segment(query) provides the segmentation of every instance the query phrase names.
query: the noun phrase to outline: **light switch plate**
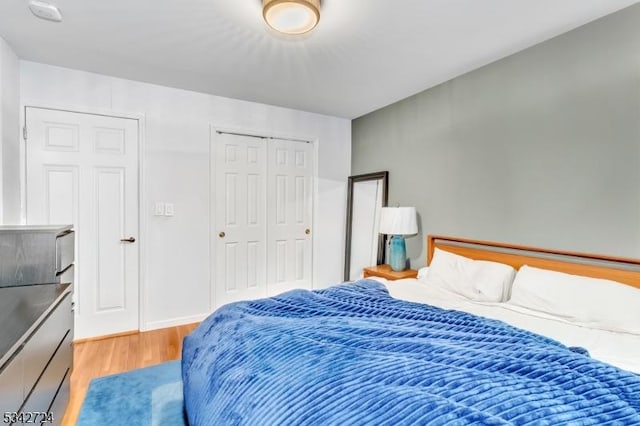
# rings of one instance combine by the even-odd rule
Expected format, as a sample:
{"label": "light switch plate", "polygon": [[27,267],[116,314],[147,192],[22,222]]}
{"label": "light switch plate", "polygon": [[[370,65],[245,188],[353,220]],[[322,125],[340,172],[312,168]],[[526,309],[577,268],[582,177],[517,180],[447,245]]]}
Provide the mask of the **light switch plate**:
{"label": "light switch plate", "polygon": [[165,204],[160,202],[156,202],[154,206],[154,216],[163,216],[165,213]]}
{"label": "light switch plate", "polygon": [[166,216],[173,216],[174,214],[174,204],[172,203],[165,203],[164,210],[165,217]]}

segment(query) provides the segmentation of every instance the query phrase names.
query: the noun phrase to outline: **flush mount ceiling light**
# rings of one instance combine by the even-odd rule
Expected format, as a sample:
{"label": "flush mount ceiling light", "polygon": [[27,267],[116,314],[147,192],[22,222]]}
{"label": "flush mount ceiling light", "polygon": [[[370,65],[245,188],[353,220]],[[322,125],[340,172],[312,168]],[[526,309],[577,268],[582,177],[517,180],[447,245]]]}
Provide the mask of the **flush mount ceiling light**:
{"label": "flush mount ceiling light", "polygon": [[320,18],[320,0],[263,0],[263,16],[268,25],[280,33],[296,35],[305,33],[313,29],[317,24]]}

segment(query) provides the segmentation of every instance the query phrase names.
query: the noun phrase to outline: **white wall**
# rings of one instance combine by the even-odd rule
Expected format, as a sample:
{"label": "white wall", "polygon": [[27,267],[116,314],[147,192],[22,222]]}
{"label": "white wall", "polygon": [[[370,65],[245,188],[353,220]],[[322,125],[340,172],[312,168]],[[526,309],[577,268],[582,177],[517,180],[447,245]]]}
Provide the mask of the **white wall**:
{"label": "white wall", "polygon": [[15,224],[20,222],[20,170],[19,143],[20,139],[19,100],[19,62],[17,56],[6,42],[0,37],[0,167],[0,224]]}
{"label": "white wall", "polygon": [[[351,125],[349,120],[153,85],[24,61],[20,61],[20,92],[22,105],[55,105],[77,110],[93,110],[144,115],[143,183],[141,189],[144,202],[141,206],[141,235],[143,287],[143,329],[156,328],[199,320],[210,311],[209,229],[209,125],[307,138],[318,141],[318,194],[315,213],[316,262],[314,274],[315,287],[324,287],[341,281],[347,177],[350,173]],[[152,217],[152,204],[158,201],[175,203],[175,217]]]}

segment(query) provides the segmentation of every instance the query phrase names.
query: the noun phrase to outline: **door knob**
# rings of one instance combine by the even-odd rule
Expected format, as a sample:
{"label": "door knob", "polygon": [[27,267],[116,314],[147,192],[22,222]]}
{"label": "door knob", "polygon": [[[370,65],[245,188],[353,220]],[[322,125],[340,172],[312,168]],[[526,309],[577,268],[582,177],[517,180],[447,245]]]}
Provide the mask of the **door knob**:
{"label": "door knob", "polygon": [[223,231],[219,233],[219,237],[222,238],[224,238],[226,236],[225,231],[224,233]]}
{"label": "door knob", "polygon": [[132,243],[133,243],[137,240],[133,237],[128,237],[130,238],[120,239],[121,242]]}
{"label": "door knob", "polygon": [[305,230],[305,234],[309,235],[311,232],[312,231],[308,228],[306,229]]}

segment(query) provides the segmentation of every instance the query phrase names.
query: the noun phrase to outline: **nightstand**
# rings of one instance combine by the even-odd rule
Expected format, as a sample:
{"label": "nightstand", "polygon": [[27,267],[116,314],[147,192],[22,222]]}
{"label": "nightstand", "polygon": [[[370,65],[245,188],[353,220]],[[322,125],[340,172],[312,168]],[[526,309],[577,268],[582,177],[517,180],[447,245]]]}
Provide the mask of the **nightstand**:
{"label": "nightstand", "polygon": [[403,271],[399,272],[393,271],[388,263],[383,265],[373,266],[364,268],[364,278],[373,277],[380,277],[385,278],[389,280],[395,280],[409,278],[417,278],[418,271],[411,269],[407,269]]}

